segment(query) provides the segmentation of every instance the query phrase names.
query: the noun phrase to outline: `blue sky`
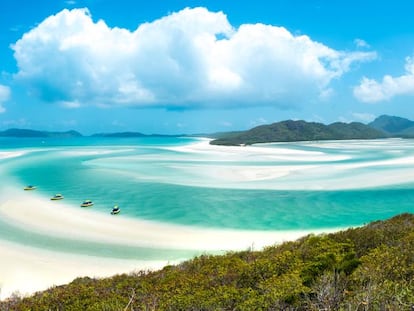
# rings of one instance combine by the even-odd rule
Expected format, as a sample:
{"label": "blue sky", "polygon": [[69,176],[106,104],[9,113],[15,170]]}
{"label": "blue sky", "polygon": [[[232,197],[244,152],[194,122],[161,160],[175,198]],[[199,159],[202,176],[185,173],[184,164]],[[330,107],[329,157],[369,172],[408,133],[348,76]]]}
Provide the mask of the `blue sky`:
{"label": "blue sky", "polygon": [[247,129],[257,125],[289,119],[301,119],[326,123],[360,121],[365,123],[384,113],[414,119],[414,20],[412,16],[414,5],[411,1],[314,1],[310,0],[202,1],[53,0],[5,0],[0,2],[0,129],[15,127],[48,130],[78,130],[85,134],[100,132],[139,131],[145,133],[201,133]]}

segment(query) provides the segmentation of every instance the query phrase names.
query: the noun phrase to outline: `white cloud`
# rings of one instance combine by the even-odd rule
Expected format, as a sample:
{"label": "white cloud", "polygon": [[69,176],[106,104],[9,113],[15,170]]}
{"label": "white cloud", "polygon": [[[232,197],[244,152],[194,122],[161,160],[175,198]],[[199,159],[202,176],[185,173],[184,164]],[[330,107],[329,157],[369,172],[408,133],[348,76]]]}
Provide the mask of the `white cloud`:
{"label": "white cloud", "polygon": [[327,88],[323,90],[322,90],[319,95],[319,99],[323,101],[328,101],[334,94],[335,93],[333,89],[331,88]]}
{"label": "white cloud", "polygon": [[370,46],[365,40],[357,38],[357,39],[354,40],[355,45],[360,48],[370,48]]}
{"label": "white cloud", "polygon": [[118,28],[110,28],[102,20],[95,22],[87,9],[64,10],[46,19],[16,42],[13,47],[19,70],[15,78],[32,88],[31,92],[45,101],[60,103],[70,107],[86,105],[109,106],[156,106],[190,108],[241,105],[270,105],[288,107],[293,104],[305,103],[331,93],[329,85],[333,79],[341,77],[354,63],[371,60],[377,56],[372,52],[345,52],[334,50],[303,35],[295,36],[284,28],[260,24],[246,24],[234,29],[223,12],[211,12],[204,8],[188,8],[148,23],[141,24],[135,31]]}
{"label": "white cloud", "polygon": [[370,113],[359,113],[355,112],[351,114],[355,119],[364,122],[369,122],[373,121],[376,117],[376,116]]}
{"label": "white cloud", "polygon": [[11,92],[9,87],[0,84],[0,113],[4,113],[6,110],[3,106],[3,104],[9,100],[11,95]]}
{"label": "white cloud", "polygon": [[73,109],[81,107],[81,104],[76,100],[74,101],[61,101],[57,102],[63,107],[66,108]]}
{"label": "white cloud", "polygon": [[390,100],[392,98],[399,95],[414,95],[414,59],[411,57],[406,57],[405,74],[398,77],[393,77],[389,75],[385,75],[382,80],[383,81],[378,82],[375,80],[364,77],[359,85],[355,87],[353,91],[356,98],[362,102],[371,103]]}
{"label": "white cloud", "polygon": [[338,121],[346,123],[355,122],[369,123],[369,122],[373,121],[376,117],[376,116],[370,113],[348,112],[346,116],[343,115],[338,117]]}
{"label": "white cloud", "polygon": [[339,122],[348,123],[352,122],[353,121],[348,118],[343,116],[339,116],[338,119]]}
{"label": "white cloud", "polygon": [[253,120],[250,121],[250,126],[255,126],[253,127],[265,124],[267,124],[270,122],[265,119],[266,118],[260,117],[260,118]]}

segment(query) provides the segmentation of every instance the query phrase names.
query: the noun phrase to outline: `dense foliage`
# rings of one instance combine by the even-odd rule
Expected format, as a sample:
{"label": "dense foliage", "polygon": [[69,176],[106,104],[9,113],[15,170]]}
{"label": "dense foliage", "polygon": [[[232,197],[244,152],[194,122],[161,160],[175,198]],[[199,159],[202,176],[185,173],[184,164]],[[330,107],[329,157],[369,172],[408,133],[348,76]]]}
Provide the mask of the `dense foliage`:
{"label": "dense foliage", "polygon": [[380,130],[389,135],[393,137],[414,137],[414,121],[399,117],[395,116],[382,115],[370,123],[368,125],[376,129]]}
{"label": "dense foliage", "polygon": [[67,285],[55,287],[27,298],[13,297],[0,303],[0,310],[186,310],[413,310],[414,304],[414,214],[404,214],[385,221],[379,221],[360,228],[356,228],[336,233],[316,236],[310,235],[294,242],[287,242],[277,246],[268,247],[261,251],[248,250],[219,256],[206,255],[200,256],[176,266],[168,266],[157,272],[141,272],[102,279],[80,278]]}
{"label": "dense foliage", "polygon": [[305,141],[326,140],[364,139],[373,139],[387,137],[383,132],[360,123],[354,122],[349,124],[345,123],[337,122],[329,125],[325,125],[321,123],[312,122],[288,120],[267,125],[264,125],[256,127],[244,132],[232,133],[223,136],[215,140],[211,141],[211,144],[220,145],[248,145],[256,143],[277,142]]}

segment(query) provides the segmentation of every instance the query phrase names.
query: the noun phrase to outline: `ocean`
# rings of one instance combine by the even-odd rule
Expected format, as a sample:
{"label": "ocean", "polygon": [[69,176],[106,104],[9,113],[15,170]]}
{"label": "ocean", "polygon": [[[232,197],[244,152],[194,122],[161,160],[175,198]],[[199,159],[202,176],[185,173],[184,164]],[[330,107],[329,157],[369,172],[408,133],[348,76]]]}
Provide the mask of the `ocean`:
{"label": "ocean", "polygon": [[[366,141],[338,141],[279,143],[240,147],[225,147],[209,146],[205,139],[182,137],[107,138],[83,137],[62,139],[46,138],[0,138],[0,186],[11,186],[24,192],[24,186],[31,184],[36,186],[35,194],[48,199],[58,192],[65,196],[63,202],[75,210],[82,210],[80,203],[86,199],[93,200],[94,206],[89,209],[93,218],[94,213],[109,215],[113,205],[119,205],[121,213],[115,217],[210,230],[241,230],[245,232],[308,231],[359,226],[371,221],[383,219],[405,212],[414,212],[414,140],[391,139]],[[197,252],[192,250],[152,247],[140,247],[107,243],[104,248],[101,243],[38,232],[0,218],[0,239],[55,251],[107,257],[149,260],[171,260],[190,257],[203,251],[202,245]],[[54,205],[58,211],[62,202],[56,201]]]}

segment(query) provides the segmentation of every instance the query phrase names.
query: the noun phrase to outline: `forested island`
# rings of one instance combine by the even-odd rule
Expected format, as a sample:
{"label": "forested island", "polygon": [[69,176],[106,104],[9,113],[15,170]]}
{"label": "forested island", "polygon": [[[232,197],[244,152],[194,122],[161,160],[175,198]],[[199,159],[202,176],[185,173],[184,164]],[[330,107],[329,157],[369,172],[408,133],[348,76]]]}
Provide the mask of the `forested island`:
{"label": "forested island", "polygon": [[13,129],[8,129],[4,131],[0,131],[0,137],[4,137],[25,138],[39,138],[37,137],[46,138],[50,137],[59,138],[82,137],[82,136],[83,135],[78,132],[73,130],[62,132],[57,132],[43,131],[27,129],[21,129],[11,128]]}
{"label": "forested island", "polygon": [[[180,137],[184,136],[191,137],[209,137],[214,139],[209,143],[216,145],[249,145],[257,143],[282,142],[305,141],[334,140],[365,139],[373,139],[394,137],[409,138],[414,138],[414,121],[399,117],[393,116],[382,115],[369,124],[365,124],[357,122],[347,123],[337,122],[327,125],[320,123],[312,122],[288,120],[274,123],[269,125],[263,125],[244,131],[238,131],[209,134],[185,134],[177,135],[155,134],[146,134],[139,132],[132,132],[98,133],[90,135],[90,137],[121,138],[164,137]],[[0,131],[0,137],[30,138],[43,137],[61,138],[84,137],[81,133],[73,130],[61,132],[55,132],[26,129],[18,129],[14,128]]]}
{"label": "forested island", "polygon": [[404,118],[382,115],[367,125],[359,122],[345,123],[337,122],[327,125],[315,122],[308,122],[301,120],[296,121],[292,120],[288,120],[274,123],[269,125],[264,125],[258,126],[246,131],[227,133],[223,133],[216,135],[210,143],[214,145],[249,145],[257,143],[283,142],[306,141],[335,140],[370,139],[375,139],[393,137],[398,137],[409,138],[414,137],[414,122]]}
{"label": "forested island", "polygon": [[350,229],[331,234],[306,236],[296,241],[286,242],[278,246],[270,246],[261,251],[251,249],[214,256],[206,254],[174,266],[168,266],[158,271],[144,271],[107,278],[97,279],[87,277],[76,279],[68,285],[54,287],[25,298],[16,295],[0,303],[0,310],[185,310],[412,310],[414,305],[414,214],[403,214],[385,221],[376,221],[362,227]]}
{"label": "forested island", "polygon": [[280,142],[307,141],[332,140],[359,139],[369,139],[386,138],[385,134],[379,131],[361,123],[334,123],[329,125],[325,125],[321,123],[312,122],[288,120],[267,125],[262,125],[246,131],[234,134],[225,135],[210,142],[214,145],[249,145],[257,143]]}

